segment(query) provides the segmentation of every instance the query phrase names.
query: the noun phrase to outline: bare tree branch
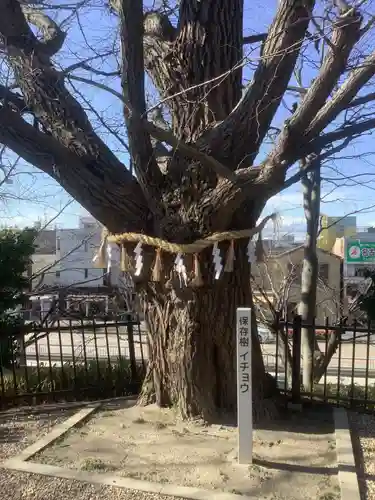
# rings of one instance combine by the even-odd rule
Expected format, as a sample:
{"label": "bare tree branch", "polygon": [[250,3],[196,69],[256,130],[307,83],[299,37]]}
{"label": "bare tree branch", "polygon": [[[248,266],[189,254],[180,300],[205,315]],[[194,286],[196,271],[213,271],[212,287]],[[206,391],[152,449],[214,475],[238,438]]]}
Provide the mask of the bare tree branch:
{"label": "bare tree branch", "polygon": [[144,85],[143,24],[143,5],[142,0],[121,0],[120,19],[121,28],[120,32],[122,48],[122,86],[124,102],[124,112],[127,128],[132,164],[143,192],[154,215],[161,217],[163,213],[158,187],[162,181],[162,174],[155,159],[149,134],[145,128],[141,118],[146,113],[146,107]]}
{"label": "bare tree branch", "polygon": [[[37,165],[51,175],[85,206],[89,203],[91,213],[106,224],[112,225],[114,230],[121,230],[119,225],[126,225],[126,219],[140,222],[148,219],[148,213],[136,213],[138,208],[144,212],[143,195],[136,204],[126,202],[124,207],[124,189],[130,194],[130,200],[134,200],[133,192],[135,183],[130,174],[109,148],[95,133],[85,113],[80,105],[66,89],[59,74],[55,69],[28,26],[17,0],[7,0],[0,4],[0,32],[9,55],[9,60],[14,70],[18,84],[21,89],[26,105],[38,119],[49,136],[31,130],[29,125],[21,119],[3,109],[1,122],[4,139],[26,159]],[[31,146],[29,140],[30,136],[36,136],[37,142]],[[114,219],[112,210],[117,206],[118,218]],[[40,160],[37,153],[40,148],[44,153]],[[57,160],[54,165],[50,160],[51,156]],[[103,192],[101,182],[108,186]],[[111,185],[114,190],[110,195],[108,190]],[[22,137],[21,144],[16,142]],[[72,178],[77,180],[70,184]],[[12,18],[12,23],[7,21]]]}
{"label": "bare tree branch", "polygon": [[[172,115],[172,131],[177,138],[189,143],[199,138],[208,126],[228,116],[241,97],[242,77],[242,26],[243,0],[234,0],[230,3],[221,1],[219,10],[215,3],[209,3],[202,9],[192,8],[190,0],[181,0],[179,8],[179,20],[177,33],[165,15],[153,13],[145,19],[145,67],[159,91],[162,99],[169,98],[166,102]],[[224,36],[226,40],[224,49],[226,56],[221,58],[215,48]],[[221,20],[226,18],[225,29]],[[196,25],[197,30],[191,28]]]}
{"label": "bare tree branch", "polygon": [[[283,160],[287,159],[289,154],[294,151],[296,142],[307,144],[305,138],[301,136],[301,132],[307,128],[312,131],[312,126],[310,123],[316,121],[316,116],[325,103],[345,69],[349,56],[354,45],[358,41],[360,34],[360,30],[361,16],[353,9],[349,17],[347,14],[344,19],[339,19],[336,23],[332,35],[332,44],[334,49],[330,48],[327,53],[320,70],[319,76],[315,79],[292,116],[284,126],[284,129],[279,138],[277,144],[266,160],[267,168],[266,166],[267,176],[269,176],[268,168],[272,169],[279,168]],[[313,131],[315,136],[323,129]],[[306,136],[306,132],[302,135]]]}
{"label": "bare tree branch", "polygon": [[[268,33],[264,46],[261,60],[247,91],[239,104],[221,124],[214,128],[207,140],[211,150],[216,151],[220,148],[220,156],[226,162],[230,161],[232,169],[238,168],[240,162],[244,161],[248,164],[252,164],[289,83],[292,74],[298,57],[301,45],[305,37],[314,4],[311,0],[296,5],[293,0],[281,0],[277,13]],[[246,138],[246,142],[241,144],[233,139],[238,135]]]}
{"label": "bare tree branch", "polygon": [[[92,176],[92,172],[89,165],[85,165],[81,160],[50,135],[44,134],[28,123],[16,113],[3,106],[0,110],[0,142],[8,147],[25,160],[34,165],[58,181],[72,197],[79,201],[91,214],[99,220],[108,217],[107,224],[114,231],[121,226],[135,229],[146,222],[149,216],[148,208],[138,184],[135,178],[129,182],[128,173],[123,165],[117,172],[109,171],[105,181],[107,188],[104,192]],[[129,219],[124,221],[124,213],[129,213]],[[98,199],[103,199],[103,206],[98,203]],[[71,182],[72,177],[75,181]]]}
{"label": "bare tree branch", "polygon": [[243,44],[251,44],[259,42],[263,42],[265,41],[267,37],[267,33],[262,33],[258,34],[245,36],[243,38]]}
{"label": "bare tree branch", "polygon": [[350,108],[362,105],[375,100],[375,92],[362,96],[352,100],[347,106],[347,108]]}
{"label": "bare tree branch", "polygon": [[320,132],[339,115],[352,100],[363,86],[375,75],[375,52],[369,56],[360,67],[352,71],[352,72],[340,88],[318,113],[307,129],[306,134],[311,136],[313,133],[315,136]]}
{"label": "bare tree branch", "polygon": [[[370,131],[375,128],[375,119],[369,119],[341,127],[341,128],[328,133],[324,134],[319,137],[308,146],[307,150],[313,152],[317,150],[317,148],[323,148],[328,147],[334,143],[334,142],[348,138],[354,139],[364,133]],[[332,148],[331,153],[336,149]]]}
{"label": "bare tree branch", "polygon": [[239,180],[239,176],[234,173],[211,156],[208,155],[196,148],[185,143],[181,140],[179,140],[170,132],[154,125],[151,122],[143,121],[144,127],[150,134],[161,142],[165,142],[188,157],[200,161],[203,166],[207,166],[212,170],[220,177],[226,178],[232,182],[236,182]]}
{"label": "bare tree branch", "polygon": [[52,19],[44,12],[29,5],[21,4],[22,11],[27,21],[35,26],[39,29],[43,36],[42,45],[39,45],[38,50],[41,50],[50,57],[56,54],[62,47],[66,37],[66,35]]}

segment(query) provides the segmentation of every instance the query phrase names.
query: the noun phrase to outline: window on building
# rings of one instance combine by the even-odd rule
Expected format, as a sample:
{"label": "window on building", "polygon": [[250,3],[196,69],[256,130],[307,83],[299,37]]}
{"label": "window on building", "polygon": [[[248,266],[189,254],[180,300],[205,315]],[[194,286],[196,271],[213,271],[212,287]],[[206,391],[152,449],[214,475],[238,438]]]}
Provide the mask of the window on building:
{"label": "window on building", "polygon": [[59,278],[60,276],[60,271],[56,271],[56,277]]}
{"label": "window on building", "polygon": [[346,270],[346,276],[349,277],[353,277],[355,276],[355,272],[356,272],[355,266],[351,265],[347,265]]}
{"label": "window on building", "polygon": [[355,276],[358,277],[366,278],[370,276],[374,272],[374,268],[372,267],[360,266],[355,268]]}
{"label": "window on building", "polygon": [[89,278],[88,277],[88,269],[85,269],[84,271],[85,279]]}
{"label": "window on building", "polygon": [[56,240],[56,248],[59,252],[60,250],[61,244],[60,237],[57,237]]}
{"label": "window on building", "polygon": [[319,264],[319,276],[323,281],[328,282],[329,278],[329,265],[326,263],[322,263],[324,264]]}

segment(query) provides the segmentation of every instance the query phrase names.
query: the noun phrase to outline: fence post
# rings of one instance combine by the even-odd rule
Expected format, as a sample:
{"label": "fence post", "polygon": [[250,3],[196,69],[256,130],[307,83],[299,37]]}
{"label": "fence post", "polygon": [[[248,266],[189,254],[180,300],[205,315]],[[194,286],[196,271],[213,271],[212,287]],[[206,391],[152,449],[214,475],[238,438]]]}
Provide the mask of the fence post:
{"label": "fence post", "polygon": [[292,403],[296,404],[300,403],[301,382],[300,378],[301,368],[301,316],[295,315],[293,322],[293,337],[292,360]]}
{"label": "fence post", "polygon": [[131,319],[131,322],[127,324],[127,333],[128,339],[129,353],[131,372],[132,378],[132,382],[136,382],[137,378],[137,371],[136,358],[134,340],[134,336],[133,323]]}

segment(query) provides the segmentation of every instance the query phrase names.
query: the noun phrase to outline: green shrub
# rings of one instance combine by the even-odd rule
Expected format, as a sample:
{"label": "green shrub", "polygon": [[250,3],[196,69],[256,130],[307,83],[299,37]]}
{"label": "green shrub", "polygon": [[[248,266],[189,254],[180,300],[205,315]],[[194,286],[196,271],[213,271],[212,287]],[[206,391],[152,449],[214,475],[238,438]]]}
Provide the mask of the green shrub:
{"label": "green shrub", "polygon": [[12,366],[12,364],[19,354],[20,349],[20,345],[13,335],[7,333],[8,328],[3,326],[1,319],[0,320],[0,367],[8,369]]}
{"label": "green shrub", "polygon": [[[366,393],[366,387],[355,384],[340,384],[339,387],[334,383],[326,383],[326,391],[325,391],[327,402],[333,404],[339,400],[341,406],[346,403],[346,406],[359,407],[366,406],[368,410],[375,410],[375,384],[368,385]],[[313,391],[313,396],[320,397],[324,396],[324,384],[315,384]],[[367,401],[366,405],[362,402],[366,400]]]}
{"label": "green shrub", "polygon": [[9,368],[12,364],[12,360],[18,356],[19,342],[9,339],[9,337],[18,335],[24,323],[22,317],[18,311],[24,303],[25,298],[24,291],[29,287],[29,280],[27,276],[27,272],[31,263],[31,258],[35,248],[34,241],[37,234],[34,229],[0,229],[0,366],[3,368]]}
{"label": "green shrub", "polygon": [[11,401],[18,399],[22,400],[22,396],[36,396],[38,401],[45,395],[46,399],[63,400],[68,399],[103,398],[138,393],[144,376],[144,371],[142,367],[138,367],[136,380],[132,377],[129,360],[125,358],[120,358],[110,364],[106,360],[94,361],[89,361],[86,366],[82,363],[66,363],[62,367],[54,366],[50,367],[42,364],[38,367],[17,368],[14,373],[8,371],[3,378],[4,399]]}

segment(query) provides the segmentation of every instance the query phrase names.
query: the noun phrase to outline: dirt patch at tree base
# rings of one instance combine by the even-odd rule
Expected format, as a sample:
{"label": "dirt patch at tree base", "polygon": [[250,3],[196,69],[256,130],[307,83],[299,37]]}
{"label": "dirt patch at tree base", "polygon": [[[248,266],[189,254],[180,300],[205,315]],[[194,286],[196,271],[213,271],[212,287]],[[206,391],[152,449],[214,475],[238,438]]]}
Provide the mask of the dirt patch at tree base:
{"label": "dirt patch at tree base", "polygon": [[287,419],[272,424],[266,429],[255,429],[254,464],[250,466],[240,466],[236,463],[237,443],[237,431],[235,426],[222,424],[207,425],[199,421],[180,421],[174,411],[150,406],[143,408],[134,406],[129,408],[103,408],[79,428],[72,430],[61,440],[34,457],[33,461],[94,472],[109,472],[136,479],[231,492],[261,499],[289,500],[300,499],[332,500],[340,498],[337,478],[335,441],[331,419],[324,414],[289,415]]}

